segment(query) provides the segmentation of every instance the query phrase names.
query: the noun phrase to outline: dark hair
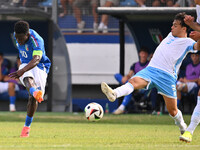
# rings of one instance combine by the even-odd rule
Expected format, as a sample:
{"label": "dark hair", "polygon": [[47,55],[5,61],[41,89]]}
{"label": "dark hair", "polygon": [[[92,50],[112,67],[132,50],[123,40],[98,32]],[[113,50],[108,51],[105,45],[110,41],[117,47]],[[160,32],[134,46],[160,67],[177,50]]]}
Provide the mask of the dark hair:
{"label": "dark hair", "polygon": [[0,56],[4,57],[3,56],[5,55],[1,52],[0,51]]}
{"label": "dark hair", "polygon": [[19,21],[17,22],[16,22],[14,26],[14,30],[16,34],[27,34],[29,31],[29,23],[25,21]]}
{"label": "dark hair", "polygon": [[149,49],[146,47],[141,47],[139,51],[139,52],[143,51],[149,54]]}
{"label": "dark hair", "polygon": [[188,32],[190,28],[187,24],[186,25],[184,21],[185,15],[188,15],[184,12],[176,14],[176,17],[175,15],[174,20],[179,20],[180,21],[180,25],[183,27],[184,27],[188,28],[185,30]]}

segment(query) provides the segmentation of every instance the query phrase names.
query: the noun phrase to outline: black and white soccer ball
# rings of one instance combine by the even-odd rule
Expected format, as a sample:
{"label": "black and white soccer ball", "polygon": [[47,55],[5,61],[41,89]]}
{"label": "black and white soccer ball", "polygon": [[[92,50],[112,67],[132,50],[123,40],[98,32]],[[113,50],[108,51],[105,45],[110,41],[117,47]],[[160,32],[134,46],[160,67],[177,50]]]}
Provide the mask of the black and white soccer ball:
{"label": "black and white soccer ball", "polygon": [[87,120],[92,121],[99,121],[103,116],[104,112],[102,106],[100,104],[92,102],[93,103],[90,103],[86,106],[84,110],[85,110],[85,115],[87,119]]}

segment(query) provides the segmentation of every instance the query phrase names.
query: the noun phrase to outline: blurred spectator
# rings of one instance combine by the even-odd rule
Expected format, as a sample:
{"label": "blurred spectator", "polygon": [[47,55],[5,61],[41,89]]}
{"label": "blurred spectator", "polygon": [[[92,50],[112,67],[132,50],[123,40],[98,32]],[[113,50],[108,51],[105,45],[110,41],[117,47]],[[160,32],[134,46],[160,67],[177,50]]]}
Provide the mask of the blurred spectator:
{"label": "blurred spectator", "polygon": [[154,0],[152,3],[152,7],[172,7],[174,4],[174,0]]}
{"label": "blurred spectator", "polygon": [[138,5],[140,7],[146,7],[145,4],[146,0],[135,0],[135,1]]}
{"label": "blurred spectator", "polygon": [[19,88],[17,84],[16,85],[16,81],[10,80],[11,79],[7,76],[9,72],[8,71],[8,67],[3,64],[4,58],[2,53],[0,53],[0,68],[1,66],[0,71],[0,93],[8,92],[9,96],[9,100],[10,102],[9,106],[9,110],[12,112],[16,111],[15,105],[16,97],[15,91],[19,90]]}
{"label": "blurred spectator", "polygon": [[77,31],[78,33],[82,33],[85,26],[85,21],[82,20],[82,9],[83,7],[88,5],[88,3],[90,3],[92,7],[92,11],[94,19],[93,25],[93,29],[94,33],[97,33],[98,32],[97,28],[98,30],[98,14],[96,13],[96,9],[98,6],[99,0],[60,0],[63,10],[62,14],[61,12],[59,16],[60,17],[65,17],[63,16],[67,15],[67,4],[71,6],[72,6],[75,17],[77,21],[77,26],[78,30]]}
{"label": "blurred spectator", "polygon": [[191,7],[195,7],[195,5],[194,0],[177,0],[177,1],[174,5],[174,7],[187,7],[185,6]]}
{"label": "blurred spectator", "polygon": [[19,0],[17,4],[16,2],[17,6],[30,7],[38,7],[39,2],[42,2],[44,0]]}
{"label": "blurred spectator", "polygon": [[[120,84],[124,84],[135,74],[146,67],[148,65],[149,61],[147,60],[148,58],[148,49],[144,47],[140,49],[139,56],[139,61],[133,64],[130,68],[130,70],[128,74],[124,76],[123,76],[120,74],[115,74],[115,78]],[[130,95],[125,96],[123,100],[121,105],[112,113],[115,114],[116,114],[116,115],[124,113],[126,107],[129,103],[131,101],[132,95],[133,94],[128,94]],[[147,95],[149,91],[143,90],[138,91],[144,95]]]}
{"label": "blurred spectator", "polygon": [[177,83],[177,105],[179,105],[181,98],[181,92],[185,93],[189,93],[195,88],[198,86],[198,82],[200,75],[200,55],[197,53],[192,53],[191,55],[192,63],[188,64],[186,68],[186,73],[184,78],[180,78]]}
{"label": "blurred spectator", "polygon": [[[108,26],[107,28],[108,22],[108,17],[109,19],[108,15],[102,15],[101,17],[101,21],[98,27],[98,30],[104,32],[102,33],[107,33],[108,31]],[[119,1],[121,0],[100,0],[100,6],[103,7],[107,7],[118,6],[119,5]]]}

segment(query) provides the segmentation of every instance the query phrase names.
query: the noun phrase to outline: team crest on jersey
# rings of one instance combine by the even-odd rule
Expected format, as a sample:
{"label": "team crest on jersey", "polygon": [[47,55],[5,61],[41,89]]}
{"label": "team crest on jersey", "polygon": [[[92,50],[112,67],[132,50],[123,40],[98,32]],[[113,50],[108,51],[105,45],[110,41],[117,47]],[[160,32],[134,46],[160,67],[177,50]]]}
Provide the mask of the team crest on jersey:
{"label": "team crest on jersey", "polygon": [[154,29],[149,29],[149,32],[152,38],[152,39],[156,44],[160,44],[163,39],[163,37],[159,29],[157,28],[152,28]]}
{"label": "team crest on jersey", "polygon": [[28,45],[26,43],[25,46],[26,51],[29,51]]}

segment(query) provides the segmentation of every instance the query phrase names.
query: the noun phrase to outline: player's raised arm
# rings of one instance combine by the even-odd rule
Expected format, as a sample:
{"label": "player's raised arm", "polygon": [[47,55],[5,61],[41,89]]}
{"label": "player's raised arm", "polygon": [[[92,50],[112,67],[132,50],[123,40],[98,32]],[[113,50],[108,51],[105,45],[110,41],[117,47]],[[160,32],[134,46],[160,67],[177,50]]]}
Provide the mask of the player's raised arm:
{"label": "player's raised arm", "polygon": [[200,31],[200,25],[196,22],[194,21],[194,17],[190,15],[186,15],[184,19],[184,21],[188,26],[194,30],[199,31]]}
{"label": "player's raised arm", "polygon": [[9,74],[9,77],[14,78],[15,78],[15,79],[20,77],[26,72],[30,70],[39,64],[40,60],[41,60],[41,56],[39,55],[34,55],[33,58],[24,68],[20,69],[17,71]]}

